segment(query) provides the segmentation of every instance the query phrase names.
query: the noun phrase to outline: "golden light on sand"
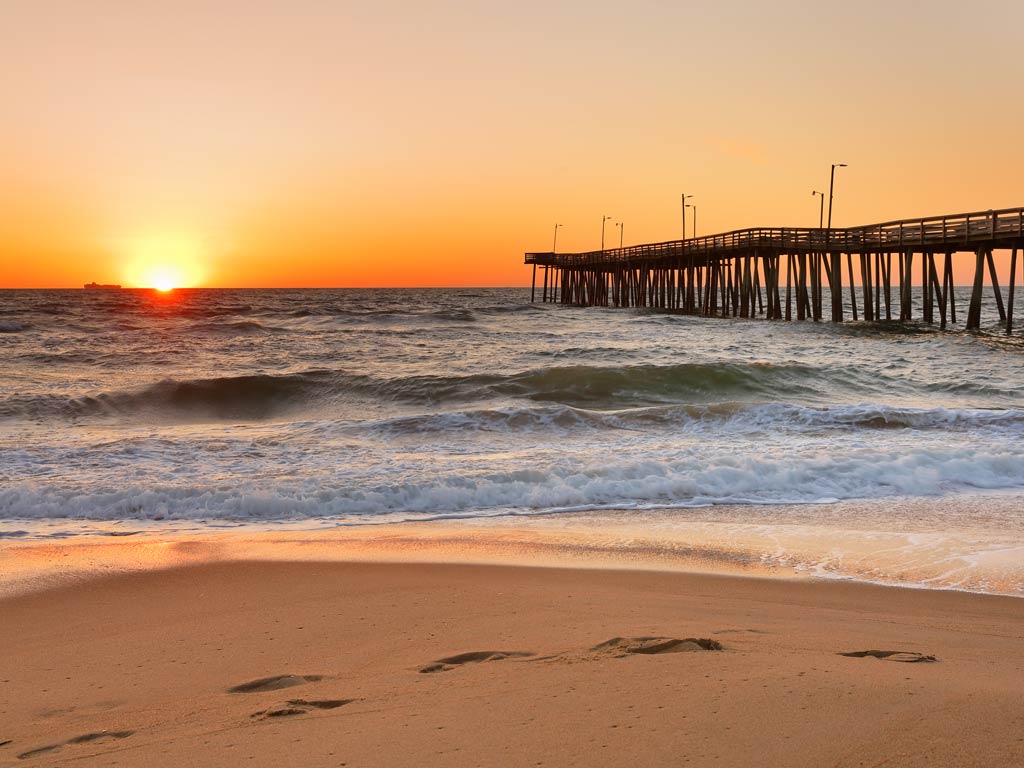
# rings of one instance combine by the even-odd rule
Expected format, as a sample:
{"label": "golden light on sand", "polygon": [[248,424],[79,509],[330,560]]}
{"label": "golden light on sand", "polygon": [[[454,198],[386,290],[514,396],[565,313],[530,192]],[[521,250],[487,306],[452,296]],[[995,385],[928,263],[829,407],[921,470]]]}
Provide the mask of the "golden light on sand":
{"label": "golden light on sand", "polygon": [[158,235],[130,239],[121,244],[117,249],[125,255],[123,272],[126,284],[133,287],[153,288],[162,292],[184,287],[193,287],[201,283],[205,275],[205,249],[198,239],[177,235]]}

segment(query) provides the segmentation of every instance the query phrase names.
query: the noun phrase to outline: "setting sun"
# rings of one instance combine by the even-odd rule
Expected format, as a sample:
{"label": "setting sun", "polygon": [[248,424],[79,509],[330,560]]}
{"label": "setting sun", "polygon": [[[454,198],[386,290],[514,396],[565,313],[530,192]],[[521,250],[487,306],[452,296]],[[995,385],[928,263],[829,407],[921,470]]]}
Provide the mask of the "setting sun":
{"label": "setting sun", "polygon": [[140,284],[144,287],[151,287],[162,292],[170,291],[177,287],[186,287],[192,282],[184,278],[182,270],[176,264],[158,263],[148,267]]}
{"label": "setting sun", "polygon": [[123,274],[126,283],[132,286],[152,288],[165,292],[177,288],[198,286],[206,276],[204,247],[198,240],[180,235],[152,235],[128,240],[118,244],[118,250],[124,254]]}
{"label": "setting sun", "polygon": [[167,292],[173,290],[175,281],[166,272],[158,272],[152,281],[152,287],[161,292]]}

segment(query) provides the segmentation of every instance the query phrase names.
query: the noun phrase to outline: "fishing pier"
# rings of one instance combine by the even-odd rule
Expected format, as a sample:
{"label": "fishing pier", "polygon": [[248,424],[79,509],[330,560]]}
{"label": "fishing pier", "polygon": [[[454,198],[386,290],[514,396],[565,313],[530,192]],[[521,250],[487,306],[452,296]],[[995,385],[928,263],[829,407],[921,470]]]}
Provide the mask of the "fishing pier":
{"label": "fishing pier", "polygon": [[[958,322],[953,280],[953,257],[964,254],[973,257],[974,277],[965,316],[961,310],[965,329],[980,328],[986,270],[1001,323],[1011,334],[1018,251],[1024,247],[1024,207],[895,221],[850,228],[752,228],[688,239],[579,253],[525,253],[525,264],[533,264],[532,302],[540,292],[541,301],[580,306],[645,307],[711,317],[731,317],[844,322],[843,266],[846,262],[851,319],[938,322],[942,329]],[[1009,250],[1010,270],[1005,303],[998,279],[993,252]]]}

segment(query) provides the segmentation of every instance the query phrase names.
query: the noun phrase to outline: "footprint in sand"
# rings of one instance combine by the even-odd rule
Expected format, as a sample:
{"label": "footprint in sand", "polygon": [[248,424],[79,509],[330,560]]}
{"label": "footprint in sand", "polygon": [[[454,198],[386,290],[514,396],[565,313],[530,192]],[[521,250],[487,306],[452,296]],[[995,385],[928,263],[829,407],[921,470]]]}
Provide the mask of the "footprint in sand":
{"label": "footprint in sand", "polygon": [[842,652],[838,653],[838,655],[849,657],[860,658],[872,657],[878,659],[908,663],[933,662],[939,661],[934,655],[926,655],[916,652],[889,650],[864,650],[866,651]]}
{"label": "footprint in sand", "polygon": [[354,699],[310,700],[296,699],[253,713],[250,717],[265,719],[307,714],[314,710],[328,710],[335,709],[355,701]]}
{"label": "footprint in sand", "polygon": [[723,646],[716,640],[705,638],[687,638],[683,639],[663,637],[636,637],[630,638],[614,637],[590,649],[592,652],[607,653],[617,657],[622,657],[632,654],[653,655],[657,654],[702,651],[716,651],[723,650]]}
{"label": "footprint in sand", "polygon": [[[633,654],[649,655],[697,651],[723,650],[723,646],[716,640],[705,638],[634,637],[630,638],[614,637],[582,653],[584,657],[595,653],[612,656],[618,658]],[[476,651],[443,658],[420,668],[419,673],[430,673],[448,671],[464,664],[491,661],[497,661],[510,658],[521,658],[529,661],[570,660],[580,655],[573,652],[539,657],[532,652],[514,651]]]}
{"label": "footprint in sand", "polygon": [[421,668],[418,672],[425,673],[430,673],[450,670],[465,664],[489,661],[497,661],[510,658],[520,658],[533,656],[533,652],[513,651],[477,651],[459,654],[438,660]]}
{"label": "footprint in sand", "polygon": [[228,688],[227,692],[232,694],[249,693],[255,693],[278,690],[320,681],[325,679],[325,675],[303,675],[285,674],[262,678]]}
{"label": "footprint in sand", "polygon": [[52,753],[62,749],[66,746],[100,742],[108,740],[117,740],[126,738],[134,734],[134,731],[129,730],[125,731],[105,731],[90,733],[75,737],[62,742],[38,747],[17,755],[18,759],[28,759]]}

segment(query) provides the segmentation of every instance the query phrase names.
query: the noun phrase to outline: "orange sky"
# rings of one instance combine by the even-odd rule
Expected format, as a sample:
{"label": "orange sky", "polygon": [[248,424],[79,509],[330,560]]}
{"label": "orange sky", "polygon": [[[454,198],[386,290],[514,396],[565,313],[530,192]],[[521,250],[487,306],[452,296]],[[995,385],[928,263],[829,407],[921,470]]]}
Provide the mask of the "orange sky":
{"label": "orange sky", "polygon": [[834,224],[841,226],[915,216],[1024,205],[1024,168],[1021,34],[1024,2],[686,2],[637,1],[399,2],[188,0],[5,0],[0,35],[0,287],[78,286],[90,280],[147,285],[162,270],[180,284],[236,286],[521,285],[530,281],[522,251],[550,249],[552,225],[561,221],[560,251],[598,248],[602,214],[624,221],[626,243],[678,238],[680,191],[695,194],[700,234],[750,226],[815,225],[818,204],[809,191],[826,187],[829,162],[849,162],[837,180]]}

